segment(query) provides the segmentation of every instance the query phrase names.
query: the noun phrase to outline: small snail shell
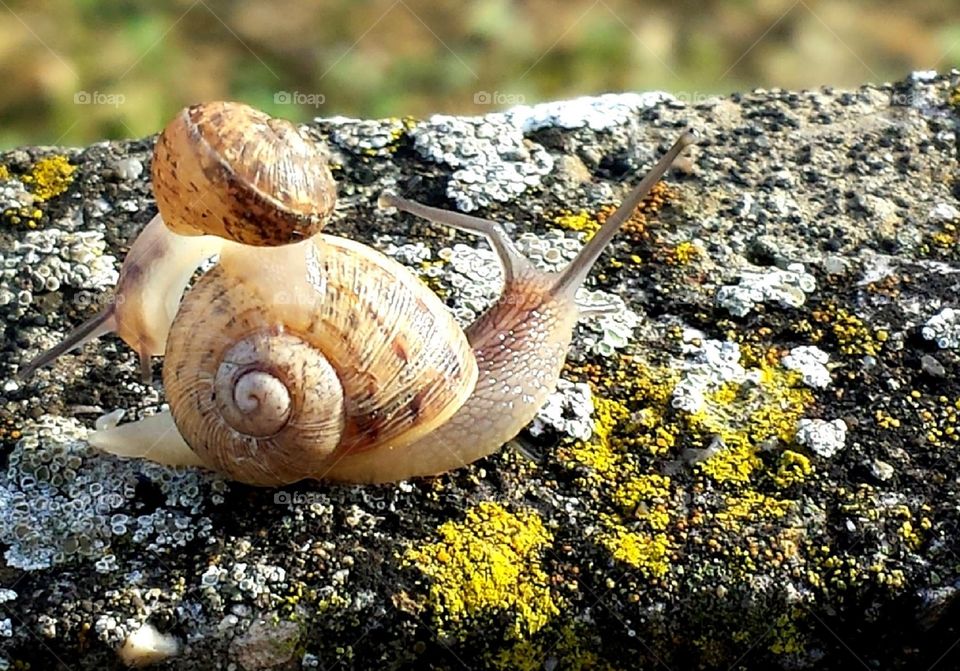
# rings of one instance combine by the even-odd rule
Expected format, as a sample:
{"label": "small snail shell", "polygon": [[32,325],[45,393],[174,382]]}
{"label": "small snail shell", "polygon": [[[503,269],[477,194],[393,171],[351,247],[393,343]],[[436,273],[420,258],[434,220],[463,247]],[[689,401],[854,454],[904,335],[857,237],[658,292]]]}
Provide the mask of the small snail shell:
{"label": "small snail shell", "polygon": [[243,104],[231,102],[214,102],[185,108],[168,124],[157,140],[151,174],[153,189],[161,216],[170,230],[183,235],[214,235],[236,242],[261,246],[288,244],[309,238],[319,232],[335,205],[336,187],[326,163],[318,153],[316,146],[305,141],[291,122],[273,117]]}

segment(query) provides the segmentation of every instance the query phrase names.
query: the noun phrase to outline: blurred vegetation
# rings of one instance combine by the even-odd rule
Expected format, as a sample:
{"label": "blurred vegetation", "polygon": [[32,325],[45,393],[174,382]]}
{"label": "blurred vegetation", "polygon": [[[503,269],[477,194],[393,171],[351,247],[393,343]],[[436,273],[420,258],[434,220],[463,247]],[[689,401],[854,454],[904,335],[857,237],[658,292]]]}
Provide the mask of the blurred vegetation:
{"label": "blurred vegetation", "polygon": [[84,144],[104,138],[137,137],[157,131],[180,107],[195,101],[224,98],[243,100],[278,115],[303,121],[313,116],[346,115],[368,117],[480,112],[511,105],[609,91],[662,89],[690,97],[761,87],[812,88],[822,85],[851,86],[900,78],[916,68],[946,70],[960,63],[960,14],[954,0],[862,1],[818,0],[628,0],[522,1],[385,0],[305,2],[301,0],[133,0],[126,2],[87,0],[1,0],[0,5],[0,144]]}

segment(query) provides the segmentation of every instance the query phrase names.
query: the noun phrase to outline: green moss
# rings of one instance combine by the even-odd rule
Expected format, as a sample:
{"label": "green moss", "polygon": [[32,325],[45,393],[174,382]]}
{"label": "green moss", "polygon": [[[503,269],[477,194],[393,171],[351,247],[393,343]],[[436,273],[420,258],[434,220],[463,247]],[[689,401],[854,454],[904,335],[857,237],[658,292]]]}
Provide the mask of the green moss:
{"label": "green moss", "polygon": [[434,611],[437,626],[441,633],[457,632],[466,621],[491,613],[508,613],[511,620],[510,637],[521,638],[537,632],[559,613],[559,607],[551,592],[549,579],[541,565],[540,554],[552,541],[552,536],[545,528],[539,516],[533,511],[511,513],[498,503],[484,502],[470,509],[462,522],[447,522],[437,529],[441,540],[418,549],[410,548],[404,554],[404,564],[415,566],[431,579],[429,599]]}

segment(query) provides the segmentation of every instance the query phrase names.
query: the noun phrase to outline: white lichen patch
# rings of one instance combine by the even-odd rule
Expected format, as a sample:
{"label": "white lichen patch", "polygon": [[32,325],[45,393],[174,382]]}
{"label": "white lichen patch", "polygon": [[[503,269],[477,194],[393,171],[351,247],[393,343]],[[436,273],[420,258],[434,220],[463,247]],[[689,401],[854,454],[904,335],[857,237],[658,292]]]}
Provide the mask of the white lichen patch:
{"label": "white lichen patch", "polygon": [[106,243],[102,233],[97,231],[68,232],[55,228],[27,231],[22,242],[15,242],[11,251],[5,255],[0,273],[0,306],[17,304],[16,311],[21,312],[33,302],[35,295],[48,292],[55,292],[64,287],[101,291],[111,288],[117,283],[116,258],[106,253]]}
{"label": "white lichen patch", "polygon": [[[110,571],[120,568],[110,548],[122,540],[143,546],[145,550],[158,555],[174,552],[196,538],[208,538],[213,526],[208,517],[197,514],[209,503],[212,478],[197,469],[176,470],[157,465],[121,460],[97,454],[83,441],[88,431],[73,418],[46,416],[23,427],[23,436],[9,456],[7,468],[0,476],[0,542],[6,546],[5,558],[9,566],[26,570],[42,569],[70,561],[89,561],[100,571]],[[145,514],[132,513],[138,482],[151,482],[166,498],[166,506]]]}
{"label": "white lichen patch", "polygon": [[802,263],[789,264],[787,269],[769,268],[742,271],[738,285],[724,286],[719,289],[716,296],[716,303],[728,310],[733,316],[743,317],[762,303],[775,302],[787,307],[798,307],[804,304],[807,295],[816,289],[815,277],[806,272]]}
{"label": "white lichen patch", "polygon": [[922,336],[927,340],[935,341],[938,347],[942,349],[952,349],[960,346],[960,312],[952,308],[945,308],[937,314],[928,319],[921,330]]}
{"label": "white lichen patch", "polygon": [[213,566],[208,567],[201,577],[200,582],[201,587],[212,590],[220,597],[238,600],[248,599],[253,600],[262,595],[270,594],[273,588],[285,584],[287,576],[285,569],[279,566],[257,563],[236,562],[228,568]]}
{"label": "white lichen patch", "polygon": [[741,384],[751,379],[760,380],[760,370],[747,370],[740,363],[741,352],[738,343],[704,338],[702,333],[693,329],[685,329],[683,336],[683,352],[686,358],[679,364],[684,372],[681,379],[673,390],[671,402],[673,407],[691,413],[696,413],[704,407],[707,395],[728,383]]}
{"label": "white lichen patch", "polygon": [[934,224],[942,224],[960,221],[960,209],[949,203],[938,203],[932,208],[928,214],[928,221]]}
{"label": "white lichen patch", "polygon": [[539,411],[528,429],[532,436],[539,436],[549,431],[571,436],[580,440],[588,440],[592,434],[593,421],[592,419],[593,405],[591,389],[587,383],[574,383],[561,378],[558,382],[555,392],[550,395],[546,403]]}
{"label": "white lichen patch", "polygon": [[10,209],[16,209],[33,205],[36,201],[36,197],[26,189],[25,185],[18,179],[12,178],[4,181],[0,181],[0,211],[4,211]]}
{"label": "white lichen patch", "polygon": [[564,101],[553,101],[530,106],[522,105],[512,108],[504,113],[512,124],[526,132],[530,132],[545,128],[557,128],[572,129],[585,127],[595,130],[604,130],[625,124],[634,119],[639,111],[653,106],[665,100],[674,100],[673,96],[662,92],[605,94],[597,96],[587,96]]}
{"label": "white lichen patch", "polygon": [[390,156],[391,148],[406,130],[406,125],[402,119],[360,120],[339,116],[321,120],[334,127],[329,136],[333,142],[343,148],[360,155],[381,156]]}
{"label": "white lichen patch", "polygon": [[410,133],[414,140],[414,146],[420,155],[433,162],[446,165],[454,169],[447,186],[447,196],[455,202],[459,210],[468,212],[487,207],[496,202],[510,202],[532,186],[539,186],[542,177],[552,171],[554,161],[552,156],[541,146],[526,140],[521,129],[510,123],[504,115],[495,114],[482,117],[457,117],[436,115],[416,126]]}
{"label": "white lichen patch", "polygon": [[820,457],[830,458],[836,455],[845,445],[847,427],[845,422],[841,419],[836,419],[831,421],[819,419],[801,419],[798,423],[796,438],[798,443],[805,446]]}
{"label": "white lichen patch", "polygon": [[828,387],[832,381],[827,365],[829,361],[829,354],[815,346],[799,346],[794,348],[782,358],[782,364],[786,369],[800,373],[803,381],[807,386],[820,389]]}

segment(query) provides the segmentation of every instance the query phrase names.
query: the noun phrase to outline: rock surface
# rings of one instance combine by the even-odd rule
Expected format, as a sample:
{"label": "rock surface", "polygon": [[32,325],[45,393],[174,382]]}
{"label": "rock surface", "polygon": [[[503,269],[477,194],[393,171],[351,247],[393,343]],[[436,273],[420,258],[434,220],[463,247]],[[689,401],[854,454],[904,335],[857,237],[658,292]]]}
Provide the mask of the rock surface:
{"label": "rock surface", "polygon": [[687,105],[661,94],[605,96],[470,118],[316,121],[304,131],[329,145],[341,194],[331,231],[377,246],[417,271],[466,323],[496,294],[500,282],[492,253],[478,240],[375,207],[377,195],[387,188],[428,203],[502,218],[536,263],[562,265],[682,128],[696,126],[704,138],[630,222],[594,273],[584,301],[617,301],[618,312],[579,325],[561,387],[530,431],[494,456],[447,475],[374,488],[304,483],[276,491],[235,485],[205,472],[122,461],[95,453],[82,439],[99,414],[121,407],[133,418],[160,408],[163,390],[140,383],[134,354],[115,337],[87,347],[22,383],[13,377],[19,366],[106,302],[127,245],[155,212],[148,182],[151,140],[98,144],[83,150],[24,148],[0,155],[0,309],[4,315],[0,495],[0,668],[103,669],[136,659],[169,669],[490,668],[504,669],[763,668],[954,668],[960,664],[960,503],[960,312],[960,188],[957,177],[960,76],[955,72],[851,91],[761,91]]}

